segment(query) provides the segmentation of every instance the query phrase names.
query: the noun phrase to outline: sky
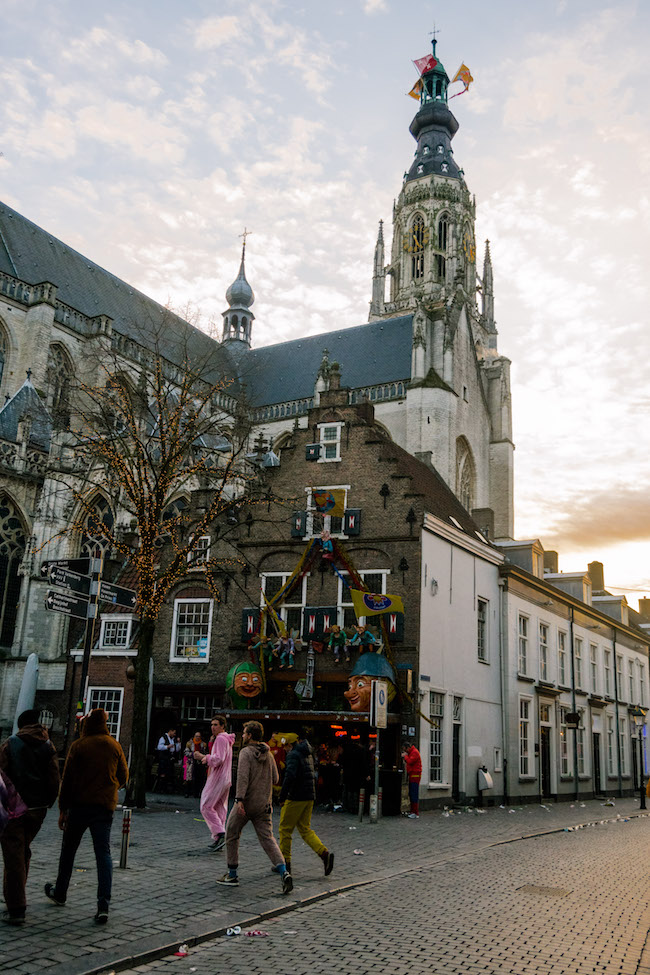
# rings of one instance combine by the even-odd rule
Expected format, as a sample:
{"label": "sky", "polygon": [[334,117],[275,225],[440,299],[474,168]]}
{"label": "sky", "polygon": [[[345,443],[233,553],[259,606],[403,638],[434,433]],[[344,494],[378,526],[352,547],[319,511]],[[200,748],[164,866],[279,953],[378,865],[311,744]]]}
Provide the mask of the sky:
{"label": "sky", "polygon": [[258,346],[366,322],[378,219],[384,218],[389,238],[392,206],[416,147],[407,129],[418,105],[405,95],[418,77],[411,60],[430,52],[430,31],[438,30],[438,54],[450,76],[465,61],[475,80],[468,93],[449,103],[460,124],[453,152],[477,201],[477,241],[490,238],[500,352],[512,360],[516,533],[559,551],[561,570],[578,572],[594,559],[605,563],[605,585],[636,606],[637,596],[650,596],[650,447],[647,418],[650,399],[648,240],[650,205],[649,5],[641,2],[604,3],[599,0],[466,0],[461,4],[395,0],[329,0],[328,4],[273,0],[154,0],[95,2],[4,0],[0,66],[0,199],[158,301],[195,313],[204,329],[220,327],[225,291],[238,272],[242,229],[249,229],[245,269],[256,296],[253,341]]}

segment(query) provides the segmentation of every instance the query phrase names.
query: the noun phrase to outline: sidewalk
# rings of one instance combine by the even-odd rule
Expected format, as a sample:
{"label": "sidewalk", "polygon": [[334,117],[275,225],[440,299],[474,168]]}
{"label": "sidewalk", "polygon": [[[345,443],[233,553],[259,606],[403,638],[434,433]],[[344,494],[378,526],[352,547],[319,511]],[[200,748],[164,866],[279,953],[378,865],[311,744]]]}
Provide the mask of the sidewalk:
{"label": "sidewalk", "polygon": [[[214,882],[225,870],[225,856],[207,851],[210,835],[198,812],[198,801],[174,797],[150,796],[148,810],[133,813],[128,870],[118,869],[122,811],[117,811],[113,830],[114,884],[110,921],[105,927],[97,927],[92,920],[96,905],[96,870],[89,836],[81,844],[66,907],[59,908],[44,898],[43,883],[55,879],[60,843],[56,812],[52,810],[35,842],[28,891],[28,924],[0,929],[1,970],[12,975],[86,975],[139,965],[179,942],[200,942],[234,924],[254,923],[260,916],[283,912],[349,887],[386,879],[417,867],[443,863],[502,843],[577,825],[639,815],[637,799],[616,800],[612,808],[595,801],[574,805],[566,803],[501,808],[444,815],[439,810],[422,814],[418,821],[396,816],[371,825],[345,813],[315,813],[313,823],[316,831],[336,856],[333,875],[325,879],[320,862],[296,836],[292,856],[295,891],[287,897],[281,895],[279,878],[273,874],[250,826],[243,832],[240,859],[240,887],[219,887]],[[273,813],[276,830],[279,813]]]}

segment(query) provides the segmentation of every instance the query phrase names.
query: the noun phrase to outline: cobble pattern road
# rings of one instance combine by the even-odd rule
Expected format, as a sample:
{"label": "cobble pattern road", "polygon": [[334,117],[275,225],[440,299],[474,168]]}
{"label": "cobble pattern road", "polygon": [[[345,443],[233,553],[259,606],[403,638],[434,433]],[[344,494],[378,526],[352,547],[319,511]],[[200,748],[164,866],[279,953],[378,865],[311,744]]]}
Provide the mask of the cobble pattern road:
{"label": "cobble pattern road", "polygon": [[[584,970],[632,973],[638,963],[648,927],[645,853],[650,837],[650,818],[638,818],[636,800],[618,800],[613,808],[596,803],[514,807],[446,816],[437,811],[423,814],[418,821],[389,817],[376,826],[344,814],[315,814],[313,827],[336,855],[334,874],[324,879],[321,863],[298,838],[294,838],[294,892],[285,898],[249,826],[242,836],[239,888],[221,888],[214,882],[226,869],[223,854],[208,853],[209,834],[194,801],[178,799],[170,806],[154,796],[148,811],[134,814],[128,870],[115,870],[111,917],[106,928],[94,925],[96,875],[90,839],[82,841],[66,907],[58,908],[44,897],[43,884],[55,877],[60,841],[54,810],[34,843],[28,890],[28,923],[19,928],[0,927],[0,971],[5,975],[83,975],[116,971],[221,971],[223,965],[240,965],[230,970],[256,973],[250,962],[264,957],[264,973],[347,972],[337,961],[345,955],[359,975],[364,971],[492,971],[483,965],[481,953],[504,951],[511,936],[536,959],[570,938],[571,927],[577,924],[575,940],[582,947],[591,936],[583,905],[588,904],[600,948],[610,967]],[[269,930],[269,938],[239,936],[209,940],[236,923]],[[528,885],[571,888],[569,896],[510,891]],[[447,950],[439,969],[424,966],[434,944]],[[600,825],[573,832],[543,835],[548,831],[591,821]],[[183,960],[172,956],[181,941],[190,942],[192,954]],[[118,811],[113,832],[114,859],[119,859],[120,819]],[[562,971],[547,967],[516,969],[501,966],[494,971]],[[517,917],[527,920],[520,933],[509,930]],[[560,915],[566,926],[558,932],[550,921]],[[619,815],[624,822],[603,824]],[[580,971],[571,955],[571,972]],[[165,954],[167,961],[148,961]],[[520,839],[538,833],[539,839]]]}

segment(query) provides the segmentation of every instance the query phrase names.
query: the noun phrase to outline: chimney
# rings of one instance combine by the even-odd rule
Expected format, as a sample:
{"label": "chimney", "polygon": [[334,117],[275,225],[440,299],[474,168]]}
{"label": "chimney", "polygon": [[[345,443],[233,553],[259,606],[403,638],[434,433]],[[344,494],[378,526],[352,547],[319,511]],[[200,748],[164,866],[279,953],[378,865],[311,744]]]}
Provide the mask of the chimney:
{"label": "chimney", "polygon": [[650,598],[639,598],[639,613],[644,620],[650,620]]}
{"label": "chimney", "polygon": [[557,551],[549,550],[544,550],[544,574],[550,573],[553,574],[557,574],[559,570],[558,567],[558,555]]}
{"label": "chimney", "polygon": [[588,572],[592,581],[592,589],[594,593],[602,593],[605,591],[604,582],[604,568],[602,562],[595,561],[588,564]]}

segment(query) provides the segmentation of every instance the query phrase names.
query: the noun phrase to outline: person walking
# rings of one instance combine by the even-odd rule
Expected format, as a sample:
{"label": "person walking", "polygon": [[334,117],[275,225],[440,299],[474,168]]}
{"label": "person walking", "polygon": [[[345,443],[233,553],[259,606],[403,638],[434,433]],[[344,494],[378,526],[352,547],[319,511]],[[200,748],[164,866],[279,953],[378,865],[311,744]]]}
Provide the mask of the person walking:
{"label": "person walking", "polygon": [[172,727],[160,737],[156,749],[158,760],[158,783],[160,786],[160,791],[164,793],[173,793],[174,789],[174,776],[175,762],[177,755],[180,751],[180,742],[176,736],[176,728]]}
{"label": "person walking", "polygon": [[56,752],[45,727],[39,723],[39,710],[31,709],[21,713],[17,720],[18,731],[0,746],[0,773],[7,778],[18,794],[10,806],[8,822],[0,837],[4,866],[3,891],[7,909],[0,917],[3,922],[14,925],[24,924],[26,911],[26,885],[31,857],[31,844],[38,833],[46,816],[47,809],[55,803],[59,788],[59,773]]}
{"label": "person walking", "polygon": [[220,852],[225,845],[225,834],[228,797],[232,779],[232,754],[235,735],[227,732],[227,719],[222,715],[216,715],[211,721],[212,743],[210,755],[202,755],[200,760],[208,769],[207,780],[201,795],[200,811],[211,832],[213,840],[208,848],[214,852]]}
{"label": "person walking", "polygon": [[419,788],[422,772],[422,763],[420,754],[413,742],[406,741],[403,747],[402,754],[402,758],[405,763],[408,783],[410,806],[410,811],[407,818],[415,819],[419,818]]}
{"label": "person walking", "polygon": [[313,752],[306,738],[305,732],[301,730],[298,735],[298,739],[287,756],[284,780],[280,795],[282,807],[279,826],[279,845],[288,871],[292,873],[291,864],[292,832],[297,828],[302,840],[323,860],[325,877],[332,872],[334,861],[334,854],[330,852],[311,827],[311,819],[316,792],[316,774],[313,757]]}
{"label": "person walking", "polygon": [[106,712],[102,709],[93,709],[82,722],[81,735],[71,746],[65,763],[59,799],[59,827],[64,832],[56,882],[45,884],[45,895],[60,907],[65,904],[76,853],[86,828],[90,830],[94,848],[98,877],[96,922],[103,925],[107,922],[112,886],[112,862],[110,846],[110,832],[119,789],[126,784],[128,777],[127,763],[121,746],[108,733]]}
{"label": "person walking", "polygon": [[243,745],[239,757],[236,785],[236,798],[226,824],[226,849],[228,872],[216,882],[228,886],[238,886],[239,845],[241,833],[247,822],[251,821],[261,845],[276,872],[281,876],[283,893],[289,893],[293,887],[293,882],[279,847],[272,833],[272,788],[278,781],[278,769],[268,746],[263,740],[263,726],[258,721],[249,721],[243,727]]}

